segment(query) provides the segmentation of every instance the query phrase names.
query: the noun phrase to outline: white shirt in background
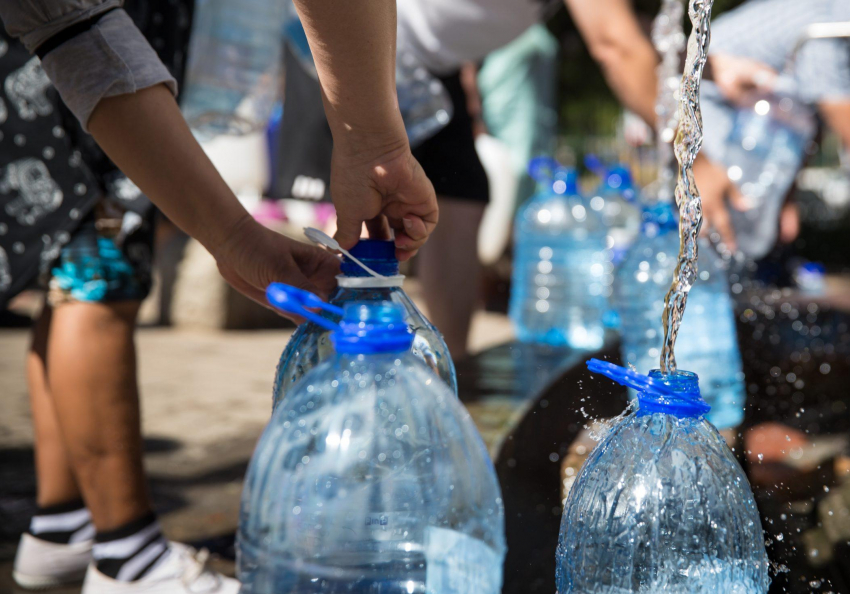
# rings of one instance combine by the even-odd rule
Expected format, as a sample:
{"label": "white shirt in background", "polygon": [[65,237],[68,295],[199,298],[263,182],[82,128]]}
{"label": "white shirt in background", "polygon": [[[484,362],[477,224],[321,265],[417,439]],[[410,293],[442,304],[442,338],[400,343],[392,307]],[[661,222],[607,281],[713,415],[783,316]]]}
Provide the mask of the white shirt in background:
{"label": "white shirt in background", "polygon": [[544,4],[541,0],[398,0],[398,39],[399,51],[410,53],[424,66],[437,75],[449,74],[467,62],[478,62],[488,54],[512,41],[540,19]]}

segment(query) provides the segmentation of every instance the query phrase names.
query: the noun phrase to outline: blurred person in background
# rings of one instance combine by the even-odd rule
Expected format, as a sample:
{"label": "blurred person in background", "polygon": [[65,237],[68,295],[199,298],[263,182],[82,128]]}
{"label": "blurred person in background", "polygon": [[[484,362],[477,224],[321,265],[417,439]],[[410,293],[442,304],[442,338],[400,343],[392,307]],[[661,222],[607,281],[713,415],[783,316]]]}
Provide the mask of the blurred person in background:
{"label": "blurred person in background", "polygon": [[[282,281],[326,295],[334,287],[339,261],[322,250],[291,241],[258,225],[233,196],[193,137],[175,102],[176,81],[117,0],[71,0],[40,4],[21,0],[0,3],[0,17],[9,34],[39,58],[31,58],[4,39],[0,48],[6,95],[0,106],[0,149],[5,156],[0,182],[4,221],[0,230],[0,292],[4,303],[41,273],[49,285],[48,306],[38,325],[27,363],[35,422],[39,510],[19,548],[14,575],[21,586],[39,588],[77,580],[85,574],[83,593],[237,593],[239,584],[208,569],[203,555],[164,539],[149,500],[143,466],[133,335],[137,308],[148,287],[149,243],[132,232],[144,229],[144,217],[133,211],[128,198],[140,195],[125,179],[112,188],[95,171],[100,167],[81,149],[89,140],[55,120],[60,106],[51,96],[51,81],[67,107],[111,159],[174,222],[213,253],[223,276],[237,289],[261,303],[268,283]],[[411,154],[395,99],[394,76],[395,0],[322,0],[297,2],[317,58],[327,111],[336,140],[332,185],[339,215],[340,243],[351,248],[359,239],[363,223],[374,219],[373,230],[395,229],[399,259],[409,259],[433,231],[438,215],[433,189]],[[154,22],[189,24],[170,11],[178,4],[170,0]],[[142,17],[156,17],[152,3],[140,3]]]}
{"label": "blurred person in background", "polygon": [[850,42],[846,39],[809,40],[794,57],[795,46],[804,38],[808,26],[817,23],[850,22],[850,3],[845,0],[750,0],[712,22],[712,38],[710,48],[710,72],[702,93],[705,141],[694,171],[703,200],[704,230],[714,229],[730,250],[742,249],[746,256],[755,259],[765,257],[779,239],[784,243],[792,243],[799,231],[799,216],[793,203],[786,203],[794,176],[788,176],[789,184],[777,188],[753,204],[729,176],[730,166],[747,167],[747,163],[726,163],[727,140],[733,131],[736,115],[742,104],[756,98],[774,99],[773,94],[781,84],[780,74],[794,84],[785,95],[797,102],[814,106],[823,121],[841,140],[845,146],[850,146]]}

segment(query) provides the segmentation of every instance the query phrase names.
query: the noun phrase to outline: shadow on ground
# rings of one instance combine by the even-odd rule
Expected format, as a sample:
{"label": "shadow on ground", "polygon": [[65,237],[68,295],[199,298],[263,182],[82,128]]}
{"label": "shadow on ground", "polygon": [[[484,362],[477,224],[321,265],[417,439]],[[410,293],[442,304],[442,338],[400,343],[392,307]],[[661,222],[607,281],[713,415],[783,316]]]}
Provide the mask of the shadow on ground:
{"label": "shadow on ground", "polygon": [[[185,472],[186,461],[170,464],[167,457],[180,453],[181,444],[173,440],[152,438],[145,440],[146,459],[166,458],[150,465],[156,468],[148,477],[155,507],[168,535],[198,548],[207,548],[217,559],[216,568],[231,575],[233,570],[236,517],[239,494],[253,443],[215,445],[204,459],[204,465],[196,472]],[[11,580],[11,570],[19,537],[26,528],[35,509],[36,490],[33,451],[31,447],[0,449],[0,593],[27,592],[16,587]],[[51,589],[51,594],[77,594],[79,588]],[[242,454],[235,460],[233,455],[222,456],[218,449],[225,449]],[[222,463],[210,466],[209,462],[217,460]]]}

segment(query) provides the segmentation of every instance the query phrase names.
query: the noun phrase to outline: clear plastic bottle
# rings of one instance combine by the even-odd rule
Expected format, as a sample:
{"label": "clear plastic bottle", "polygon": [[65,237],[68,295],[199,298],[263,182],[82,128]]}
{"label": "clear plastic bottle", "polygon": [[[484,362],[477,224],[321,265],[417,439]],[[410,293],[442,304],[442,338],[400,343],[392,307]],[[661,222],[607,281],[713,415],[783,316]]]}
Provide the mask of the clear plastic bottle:
{"label": "clear plastic bottle", "polygon": [[[742,362],[738,344],[734,310],[726,272],[719,257],[710,245],[703,241],[700,246],[698,279],[689,295],[686,310],[676,344],[676,358],[684,368],[693,370],[701,379],[703,397],[713,407],[708,419],[720,429],[734,428],[743,421],[746,397]],[[665,296],[671,284],[677,261],[679,242],[677,216],[669,202],[660,202],[645,209],[641,234],[617,270],[614,291],[614,303],[621,322],[623,361],[633,366],[641,373],[647,373],[659,365],[663,340],[662,319]]]}
{"label": "clear plastic bottle", "polygon": [[606,232],[599,214],[588,207],[578,191],[575,171],[561,167],[550,159],[534,159],[530,166],[530,173],[539,183],[539,191],[517,213],[514,230],[514,261],[510,308],[510,314],[520,341],[594,350],[603,344],[604,335],[603,317],[606,311],[613,278],[609,253],[606,247]]}
{"label": "clear plastic bottle", "polygon": [[192,33],[187,66],[185,89],[182,94],[181,105],[184,114],[191,127],[202,136],[210,137],[221,134],[242,134],[260,129],[266,125],[279,95],[284,22],[287,6],[283,0],[197,0],[194,11]]}
{"label": "clear plastic bottle", "polygon": [[769,588],[768,561],[759,515],[747,478],[721,435],[703,416],[709,408],[700,397],[697,375],[685,371],[667,376],[656,370],[649,377],[594,359],[587,366],[639,391],[638,409],[618,419],[587,459],[566,501],[557,553],[558,594],[765,594]]}
{"label": "clear plastic bottle", "polygon": [[[331,304],[340,306],[352,301],[376,303],[386,301],[400,304],[405,312],[405,318],[414,335],[413,354],[423,360],[457,395],[457,379],[454,364],[441,334],[423,315],[402,288],[404,277],[399,274],[399,263],[395,256],[395,249],[393,241],[361,240],[349,253],[384,278],[375,278],[347,257],[343,263],[338,288],[329,300]],[[276,371],[273,391],[274,407],[278,405],[294,384],[310,370],[333,354],[329,331],[312,322],[308,322],[299,326],[284,350]]]}
{"label": "clear plastic bottle", "polygon": [[638,199],[630,169],[624,163],[605,170],[602,182],[589,203],[592,210],[599,212],[607,229],[607,244],[611,252],[612,261],[615,266],[624,259],[629,249],[637,237],[641,224],[641,217],[639,209],[635,205]]}
{"label": "clear plastic bottle", "polygon": [[453,105],[448,93],[443,84],[436,78],[409,53],[399,52],[396,62],[396,82],[399,106],[410,144],[414,148],[438,132],[447,125],[453,116]]}
{"label": "clear plastic bottle", "polygon": [[[775,227],[782,204],[804,162],[807,148],[818,130],[812,110],[789,93],[780,93],[775,95],[754,95],[748,98],[746,105],[737,110],[731,131],[724,145],[721,158],[730,180],[734,182],[747,201],[747,210],[730,209],[730,215],[738,233],[737,239],[741,250],[750,257],[757,258],[767,253],[774,244],[776,236]],[[753,232],[763,227],[763,232]]]}
{"label": "clear plastic bottle", "polygon": [[[404,320],[405,311],[398,303],[347,303],[341,325],[330,335],[336,353],[304,376],[277,409],[258,444],[249,467],[243,495],[238,538],[238,568],[243,594],[470,594],[498,594],[501,589],[505,543],[503,506],[495,471],[479,435],[466,410],[446,386],[410,350],[413,338]],[[287,311],[304,315],[330,329],[333,324],[289,303],[305,292],[273,284],[268,291],[269,301]],[[334,309],[312,295],[302,305]]]}

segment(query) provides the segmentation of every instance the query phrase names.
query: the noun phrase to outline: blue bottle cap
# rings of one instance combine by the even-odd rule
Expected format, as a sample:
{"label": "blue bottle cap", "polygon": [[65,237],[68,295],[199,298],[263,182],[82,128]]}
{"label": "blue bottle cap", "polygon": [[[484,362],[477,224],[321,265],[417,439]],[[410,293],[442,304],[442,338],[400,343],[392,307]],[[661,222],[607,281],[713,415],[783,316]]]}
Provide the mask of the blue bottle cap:
{"label": "blue bottle cap", "polygon": [[633,180],[630,168],[626,165],[620,164],[608,170],[605,181],[610,188],[617,190],[624,190],[633,188]]}
{"label": "blue bottle cap", "polygon": [[644,208],[642,215],[642,231],[644,235],[654,236],[662,232],[678,230],[678,218],[677,213],[672,203],[665,201],[660,201]]}
{"label": "blue bottle cap", "polygon": [[[351,255],[358,259],[377,273],[386,276],[395,276],[399,274],[399,263],[395,254],[395,243],[391,240],[384,240],[362,239],[350,251]],[[341,268],[342,276],[353,277],[365,277],[370,276],[364,269],[345,256]]]}
{"label": "blue bottle cap", "polygon": [[647,376],[626,368],[596,359],[592,359],[586,364],[592,372],[599,373],[623,385],[633,388],[638,391],[639,415],[658,413],[668,414],[681,418],[705,416],[711,408],[701,397],[697,374],[685,371],[678,371],[674,374],[664,374],[659,370],[654,370]]}
{"label": "blue bottle cap", "polygon": [[[273,283],[266,289],[266,296],[269,303],[276,308],[284,312],[302,317],[332,332],[331,339],[338,353],[355,354],[397,353],[410,350],[414,337],[405,320],[405,310],[401,305],[390,302],[352,302],[347,304],[344,309],[327,303],[313,293],[281,283]],[[323,311],[334,316],[342,316],[342,321],[338,323],[320,315],[315,310]]]}
{"label": "blue bottle cap", "polygon": [[389,302],[353,302],[345,305],[343,319],[338,330],[331,334],[331,340],[338,353],[355,354],[395,353],[404,352],[410,349],[414,338],[404,318],[404,310],[401,305]]}

